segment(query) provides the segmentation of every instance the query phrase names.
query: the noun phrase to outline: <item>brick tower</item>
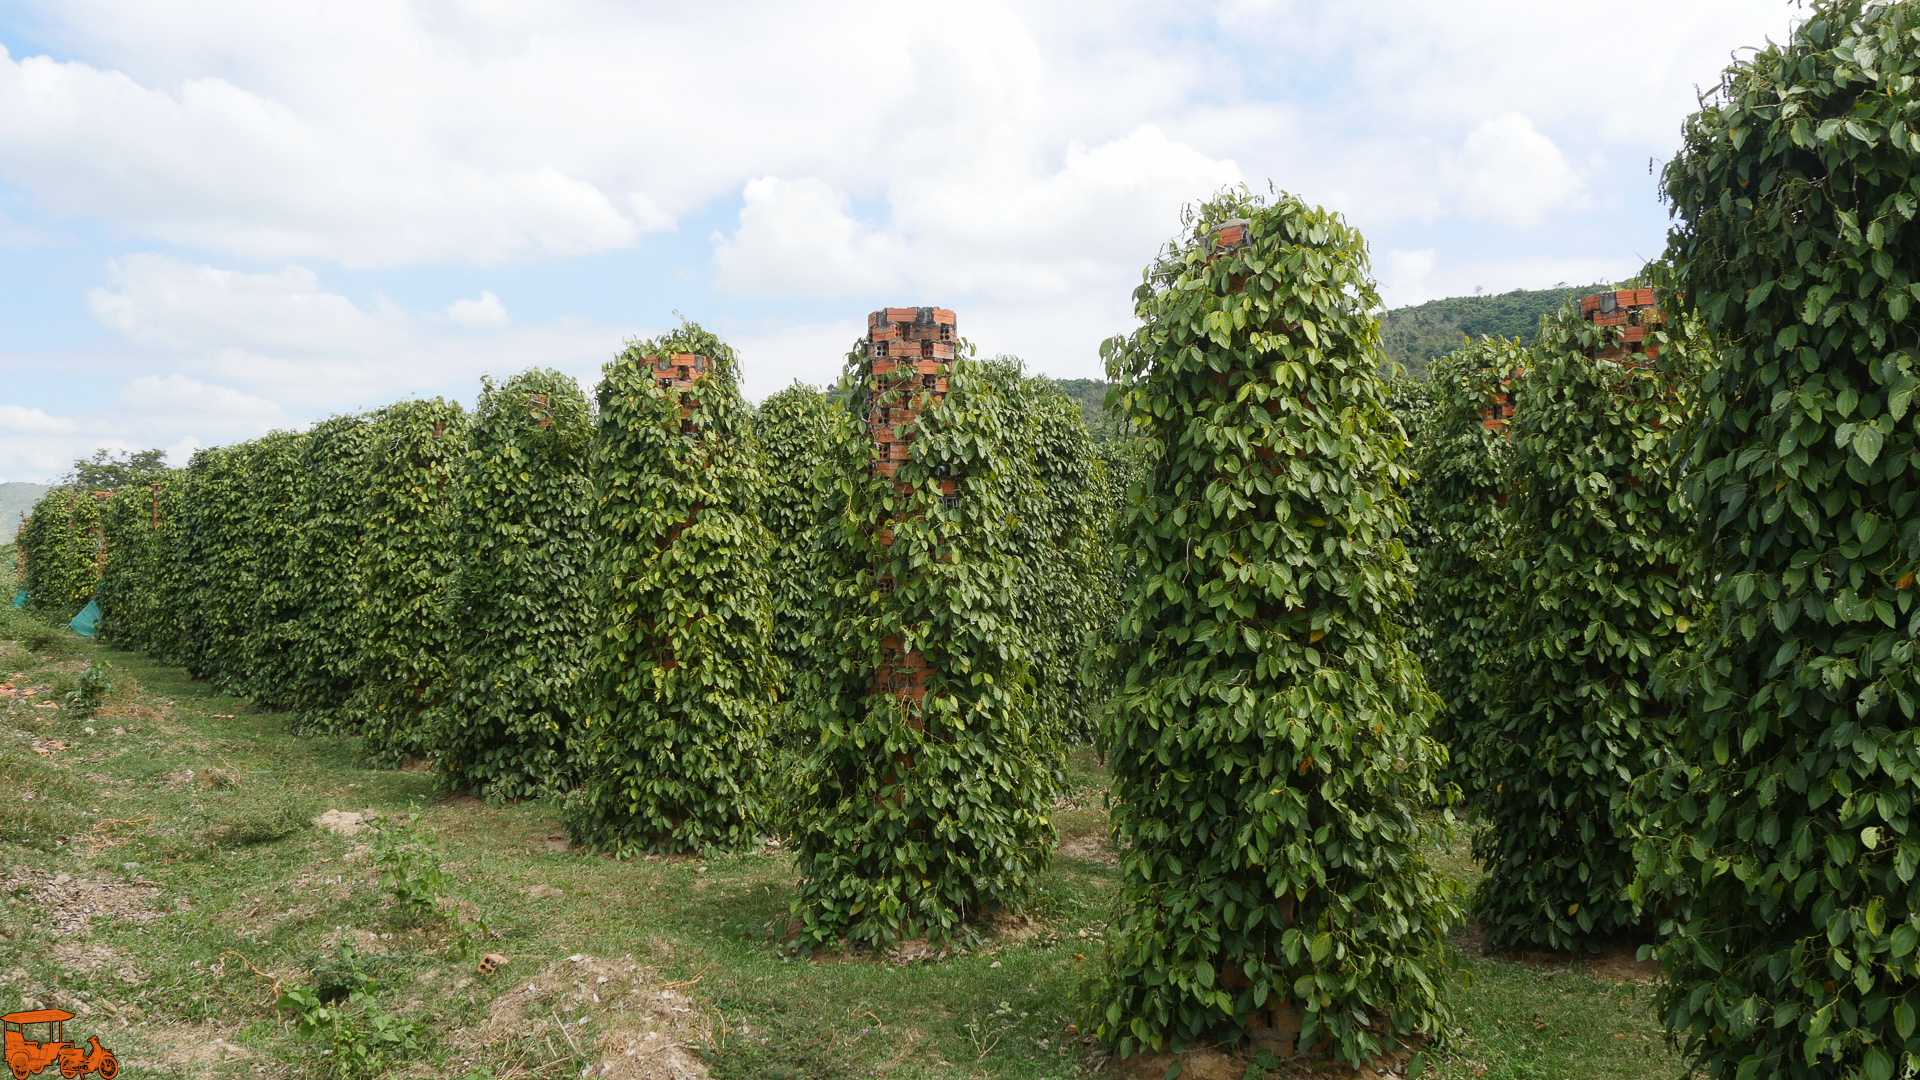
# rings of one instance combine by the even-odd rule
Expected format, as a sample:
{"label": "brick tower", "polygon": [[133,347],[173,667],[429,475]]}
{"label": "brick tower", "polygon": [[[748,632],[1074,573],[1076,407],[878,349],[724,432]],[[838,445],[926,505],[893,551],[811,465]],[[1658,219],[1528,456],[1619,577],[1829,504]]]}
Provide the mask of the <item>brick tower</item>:
{"label": "brick tower", "polygon": [[1646,288],[1602,292],[1582,298],[1580,305],[1581,319],[1595,326],[1624,326],[1618,345],[1594,351],[1595,358],[1614,360],[1627,366],[1649,367],[1658,354],[1658,346],[1646,344],[1648,330],[1663,320],[1657,289]]}
{"label": "brick tower", "polygon": [[[901,462],[909,460],[914,428],[921,416],[937,405],[948,391],[948,372],[956,354],[956,319],[953,311],[934,307],[887,308],[870,314],[868,335],[867,428],[878,455],[874,467],[879,477],[894,478]],[[932,671],[920,650],[906,650],[900,637],[882,639],[882,663],[875,675],[874,693],[893,693],[914,708],[922,701]],[[953,507],[958,497],[954,478],[939,476],[940,496],[945,506]],[[895,535],[889,523],[881,523],[875,538],[881,547],[890,547]],[[895,584],[893,578],[882,575],[876,583],[882,595],[892,595]],[[896,494],[911,497],[914,486],[894,479]]]}

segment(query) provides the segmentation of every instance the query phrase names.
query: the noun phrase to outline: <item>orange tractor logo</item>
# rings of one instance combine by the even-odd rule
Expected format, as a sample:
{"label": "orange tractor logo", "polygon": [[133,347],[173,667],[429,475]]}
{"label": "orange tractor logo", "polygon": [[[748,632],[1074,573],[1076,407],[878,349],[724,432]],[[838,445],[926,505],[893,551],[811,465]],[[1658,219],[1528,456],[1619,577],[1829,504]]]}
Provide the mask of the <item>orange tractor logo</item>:
{"label": "orange tractor logo", "polygon": [[[64,1022],[73,1019],[73,1014],[58,1009],[45,1009],[3,1015],[0,1019],[4,1024],[4,1058],[15,1080],[23,1080],[42,1071],[49,1065],[58,1064],[61,1076],[69,1080],[94,1071],[107,1080],[117,1077],[119,1068],[115,1055],[101,1045],[97,1036],[91,1038],[85,1051],[65,1039]],[[31,1037],[43,1033],[46,1038],[37,1040]]]}

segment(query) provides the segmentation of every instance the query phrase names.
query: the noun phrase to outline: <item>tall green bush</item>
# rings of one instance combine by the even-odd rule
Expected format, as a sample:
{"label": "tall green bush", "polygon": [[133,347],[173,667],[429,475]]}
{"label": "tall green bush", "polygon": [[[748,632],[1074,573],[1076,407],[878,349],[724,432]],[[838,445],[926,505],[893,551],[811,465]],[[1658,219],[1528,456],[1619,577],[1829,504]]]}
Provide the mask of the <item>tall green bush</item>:
{"label": "tall green bush", "polygon": [[[1088,681],[1090,695],[1101,712],[1126,675],[1120,661],[1118,630],[1131,592],[1138,579],[1140,563],[1127,540],[1131,530],[1131,509],[1144,495],[1145,484],[1152,474],[1159,447],[1153,440],[1130,430],[1120,431],[1121,421],[1110,416],[1107,423],[1117,434],[1098,446],[1106,486],[1096,521],[1101,554],[1095,589],[1097,635],[1088,653],[1083,677]],[[1110,387],[1111,400],[1117,404],[1125,390],[1118,382]],[[1096,745],[1104,745],[1099,721],[1094,732]],[[1117,412],[1116,405],[1109,405],[1109,413]]]}
{"label": "tall green bush", "polygon": [[1680,764],[1642,785],[1648,820],[1636,893],[1661,920],[1666,1020],[1694,1066],[1716,1077],[1894,1077],[1920,1068],[1920,833],[1914,830],[1914,778],[1920,775],[1914,579],[1920,560],[1920,440],[1916,435],[1916,284],[1920,284],[1920,81],[1920,4],[1819,0],[1788,39],[1736,61],[1685,127],[1683,147],[1662,176],[1677,222],[1667,246],[1676,292],[1704,319],[1718,346],[1718,363],[1705,376],[1687,478],[1703,532],[1712,612],[1701,648],[1674,672],[1689,697],[1675,748]]}
{"label": "tall green bush", "polygon": [[[741,847],[755,838],[763,820],[767,724],[779,678],[770,643],[772,612],[768,587],[769,536],[759,516],[761,478],[750,413],[737,388],[738,366],[730,347],[694,323],[629,347],[605,368],[588,468],[594,484],[592,602],[597,625],[589,647],[587,718],[581,733],[579,766],[586,785],[567,802],[566,821],[576,840],[609,851],[695,851]],[[676,354],[705,357],[706,373],[685,386],[662,386],[654,372]]]}
{"label": "tall green bush", "polygon": [[1449,750],[1445,779],[1477,792],[1483,773],[1471,763],[1489,735],[1485,722],[1501,671],[1495,658],[1506,641],[1501,611],[1507,601],[1512,575],[1506,546],[1509,524],[1503,509],[1511,442],[1502,406],[1511,404],[1511,391],[1502,384],[1524,365],[1524,352],[1517,341],[1495,338],[1469,344],[1429,364],[1424,386],[1412,411],[1418,424],[1413,465],[1418,477],[1409,490],[1409,516],[1415,524],[1410,543],[1417,568],[1414,641],[1431,687],[1442,702],[1431,734]]}
{"label": "tall green bush", "polygon": [[773,646],[785,664],[791,682],[796,689],[810,671],[814,652],[809,636],[823,573],[820,527],[831,479],[825,471],[834,405],[815,387],[798,382],[763,401],[754,414],[754,433],[760,449],[764,482],[760,512],[771,541],[769,583],[773,614]]}
{"label": "tall green bush", "polygon": [[1091,743],[1099,687],[1089,680],[1083,661],[1101,629],[1102,599],[1098,594],[1105,560],[1102,510],[1106,488],[1105,471],[1078,403],[1064,394],[1050,379],[1026,375],[1023,360],[1003,355],[980,365],[1007,404],[1008,443],[1003,447],[1008,484],[1016,500],[1010,537],[1019,574],[1017,616],[1033,683],[1034,707],[1040,720],[1058,735],[1080,743]]}
{"label": "tall green bush", "polygon": [[286,681],[278,693],[296,731],[337,732],[351,729],[346,709],[357,687],[361,613],[367,551],[368,522],[363,512],[376,447],[374,426],[366,416],[334,416],[316,424],[308,434],[299,502],[289,512],[296,526],[281,585],[287,641]]}
{"label": "tall green bush", "polygon": [[[949,938],[968,920],[1019,901],[1049,856],[1055,837],[1049,808],[1063,768],[1058,732],[1035,715],[1018,610],[1019,550],[1013,532],[1019,481],[1004,451],[1016,443],[1007,397],[996,391],[994,379],[965,358],[943,366],[949,392],[936,403],[923,387],[901,389],[894,376],[875,375],[864,341],[852,354],[840,390],[853,409],[835,412],[833,520],[825,530],[818,687],[807,708],[813,736],[795,828],[802,884],[795,906],[803,949],[845,940],[884,947],[908,937]],[[870,416],[910,447],[893,476],[882,476],[868,426]],[[924,676],[904,667],[916,651],[925,662]]]}
{"label": "tall green bush", "polygon": [[583,710],[581,678],[591,617],[587,592],[592,572],[588,523],[593,500],[586,462],[593,421],[586,400],[573,378],[553,370],[529,370],[497,386],[485,380],[469,433],[454,527],[456,565],[447,595],[454,633],[451,706],[435,742],[439,768],[454,783],[499,800],[566,791],[573,774],[569,745]]}
{"label": "tall green bush", "polygon": [[[1439,1037],[1447,1021],[1443,941],[1458,904],[1425,857],[1441,837],[1416,811],[1433,800],[1442,751],[1424,732],[1436,705],[1395,617],[1410,601],[1410,564],[1396,535],[1404,523],[1405,444],[1386,404],[1364,240],[1336,216],[1283,194],[1273,205],[1230,193],[1202,206],[1185,235],[1152,264],[1134,297],[1142,328],[1103,347],[1131,422],[1160,448],[1130,518],[1128,546],[1139,567],[1117,642],[1124,680],[1110,707],[1115,840],[1125,854],[1098,1035],[1120,1053],[1231,1040],[1300,1022],[1300,1045],[1356,1063],[1420,1037]],[[1240,215],[1249,219],[1245,244],[1216,249],[1211,230]]]}
{"label": "tall green bush", "polygon": [[180,656],[189,672],[226,693],[244,694],[247,671],[247,635],[252,626],[261,580],[257,530],[258,516],[252,503],[251,469],[258,444],[245,443],[197,450],[187,466],[186,498],[182,506],[180,538],[175,557],[188,568],[179,600],[181,641]]}
{"label": "tall green bush", "polygon": [[[1692,403],[1694,357],[1687,336],[1660,325],[1647,328],[1647,341],[1660,352],[1653,367],[1590,357],[1619,337],[1622,327],[1592,327],[1570,308],[1544,324],[1518,381],[1507,474],[1505,574],[1494,578],[1462,564],[1464,604],[1476,607],[1488,590],[1506,593],[1506,649],[1491,662],[1502,674],[1494,700],[1475,694],[1456,732],[1467,746],[1488,827],[1475,837],[1474,852],[1486,870],[1473,905],[1491,947],[1591,948],[1616,935],[1645,931],[1629,898],[1634,818],[1624,799],[1631,781],[1664,764],[1670,735],[1669,703],[1656,684],[1657,667],[1701,618],[1701,596],[1692,565],[1690,509],[1678,489],[1677,439]],[[1462,629],[1467,647],[1451,657],[1456,668],[1478,661],[1487,672],[1486,636]]]}
{"label": "tall green bush", "polygon": [[245,641],[244,693],[259,706],[283,710],[294,707],[303,658],[299,649],[302,584],[290,574],[306,523],[300,512],[309,499],[306,464],[311,451],[311,435],[276,431],[250,444],[246,496],[252,520],[251,531],[258,565],[252,618]]}
{"label": "tall green bush", "polygon": [[41,496],[18,534],[18,542],[25,554],[25,574],[22,587],[28,592],[28,609],[63,622],[70,619],[95,596],[97,551],[94,530],[98,520],[98,506],[91,493],[68,487],[54,487]]}
{"label": "tall green bush", "polygon": [[356,685],[345,710],[349,720],[364,732],[363,754],[372,762],[390,765],[431,753],[434,725],[443,721],[449,682],[447,660],[453,638],[445,590],[454,570],[453,511],[466,445],[468,419],[460,404],[436,398],[404,401],[380,409],[371,416],[361,512],[363,527],[356,610],[352,622],[358,650],[352,668]]}
{"label": "tall green bush", "polygon": [[123,488],[103,507],[103,531],[108,553],[99,592],[102,614],[98,632],[101,639],[121,649],[148,653],[164,660],[172,659],[179,635],[180,590],[185,582],[176,556],[185,473],[170,469],[160,479]]}

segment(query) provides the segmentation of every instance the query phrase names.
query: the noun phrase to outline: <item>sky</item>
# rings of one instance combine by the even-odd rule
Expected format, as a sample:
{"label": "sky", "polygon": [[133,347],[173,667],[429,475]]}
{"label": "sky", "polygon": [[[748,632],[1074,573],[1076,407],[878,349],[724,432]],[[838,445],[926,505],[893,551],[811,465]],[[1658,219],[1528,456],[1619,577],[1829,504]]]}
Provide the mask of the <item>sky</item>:
{"label": "sky", "polygon": [[1654,174],[1678,147],[1681,124],[1736,51],[1783,39],[1803,10],[1780,0],[1625,0],[1601,6],[1520,0],[1284,0],[901,3],[672,3],[470,0],[60,0],[0,0],[0,481],[53,479],[94,448],[166,448],[169,458],[412,396],[474,400],[482,376],[558,367],[590,387],[624,341],[694,319],[737,349],[748,396],[835,379],[868,311],[885,306],[948,306],[981,354],[1012,353],[1055,378],[1100,377],[1099,341],[1132,328],[1130,293],[1155,251],[1179,229],[1180,208],[1232,183],[1289,191],[1342,213],[1366,235],[1385,304],[1621,278],[1660,252],[1669,221]]}

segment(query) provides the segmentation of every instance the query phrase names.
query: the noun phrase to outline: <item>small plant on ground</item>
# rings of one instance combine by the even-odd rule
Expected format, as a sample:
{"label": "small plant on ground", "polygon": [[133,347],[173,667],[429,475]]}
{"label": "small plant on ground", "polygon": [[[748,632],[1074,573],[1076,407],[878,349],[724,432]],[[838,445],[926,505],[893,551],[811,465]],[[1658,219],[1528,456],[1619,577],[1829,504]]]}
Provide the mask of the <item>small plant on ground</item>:
{"label": "small plant on ground", "polygon": [[75,711],[79,719],[91,719],[114,688],[112,669],[104,662],[94,661],[89,663],[78,678],[76,688],[65,696],[65,703]]}
{"label": "small plant on ground", "polygon": [[381,884],[394,899],[396,921],[404,925],[416,925],[441,921],[445,915],[438,903],[447,880],[441,865],[442,852],[435,838],[418,825],[418,815],[410,815],[406,822],[382,821],[376,831],[375,860],[382,869]]}
{"label": "small plant on ground", "polygon": [[346,993],[343,1000],[327,1000],[319,989],[301,986],[286,988],[277,1005],[292,1014],[297,1039],[320,1043],[321,1072],[326,1076],[349,1080],[381,1075],[394,1065],[420,1056],[428,1046],[429,1032],[424,1023],[373,1010],[378,981],[369,977]]}

